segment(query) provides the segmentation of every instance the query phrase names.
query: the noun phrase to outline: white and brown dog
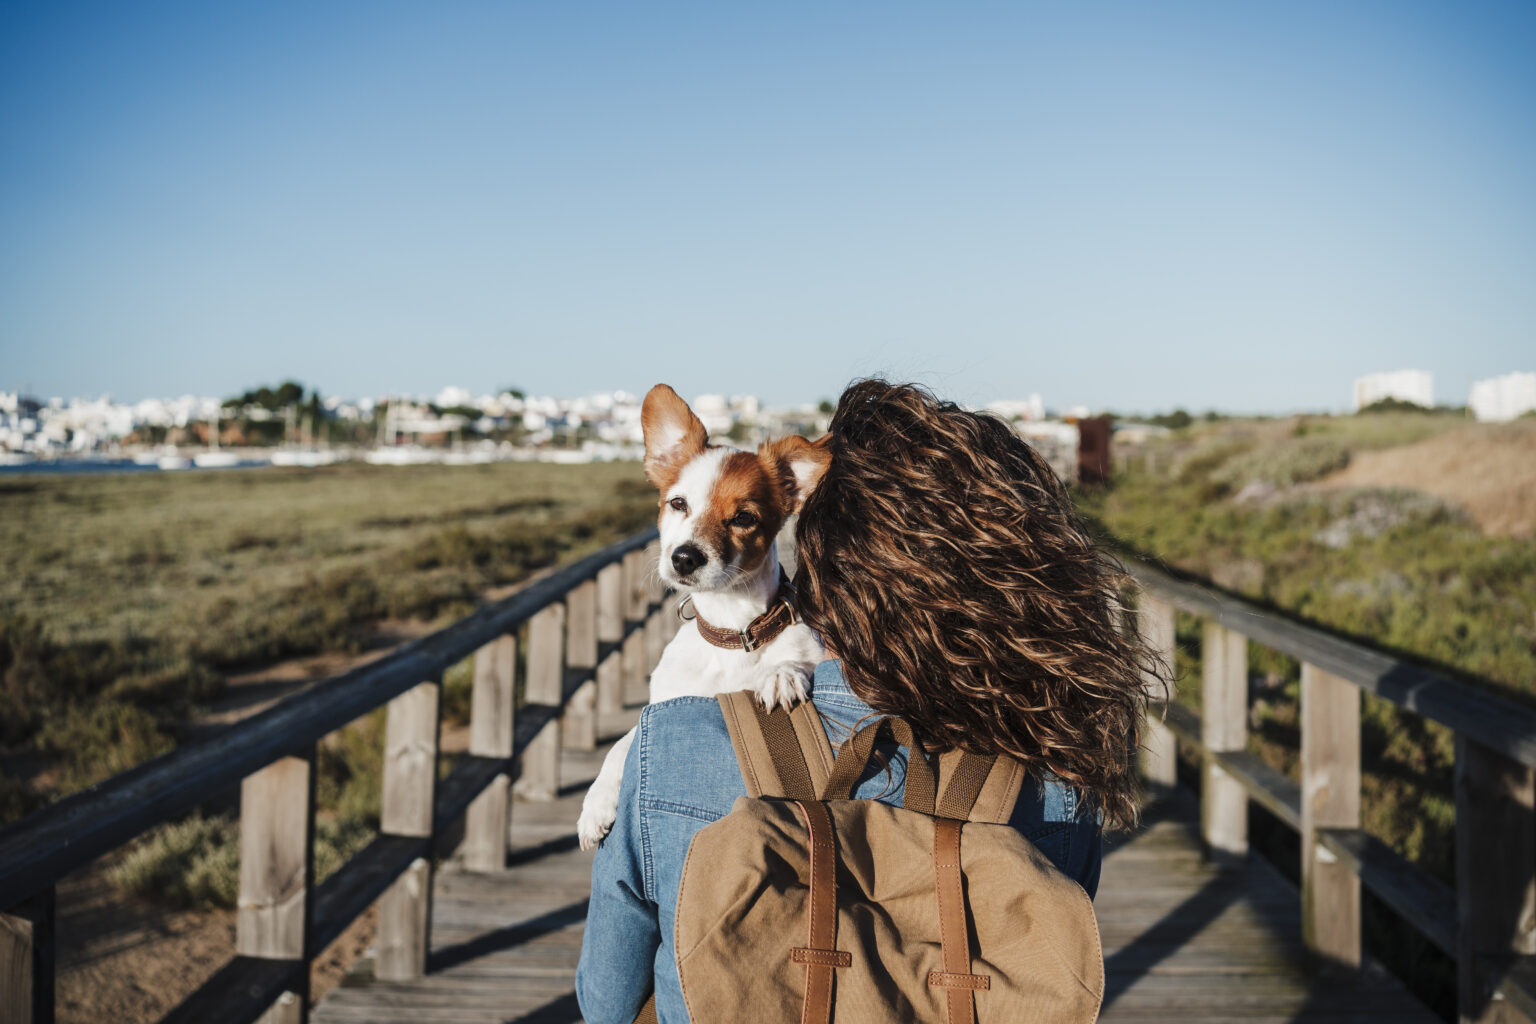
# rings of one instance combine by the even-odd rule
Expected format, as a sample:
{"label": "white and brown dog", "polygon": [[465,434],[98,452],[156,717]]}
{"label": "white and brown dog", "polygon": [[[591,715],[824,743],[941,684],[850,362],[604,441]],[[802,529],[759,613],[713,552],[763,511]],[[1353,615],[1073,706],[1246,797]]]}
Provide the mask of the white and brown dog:
{"label": "white and brown dog", "polygon": [[[795,435],[763,444],[756,453],[708,444],[704,425],[668,385],[658,384],[648,392],[642,407],[646,476],[659,489],[660,578],[686,595],[695,613],[666,647],[650,681],[651,701],[752,689],[768,709],[801,701],[823,649],[814,633],[797,619],[781,573],[776,538],[787,517],[801,507],[831,459],[826,437],[814,443]],[[616,816],[624,760],[634,735],[633,730],[614,745],[585,798],[577,832],[583,849],[591,849],[607,834]]]}

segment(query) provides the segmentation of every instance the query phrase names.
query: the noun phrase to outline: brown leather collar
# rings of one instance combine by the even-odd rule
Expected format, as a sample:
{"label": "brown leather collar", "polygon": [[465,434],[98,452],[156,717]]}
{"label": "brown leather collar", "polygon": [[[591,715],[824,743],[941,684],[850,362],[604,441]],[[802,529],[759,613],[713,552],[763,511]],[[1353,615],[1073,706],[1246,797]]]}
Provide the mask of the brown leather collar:
{"label": "brown leather collar", "polygon": [[[794,588],[781,568],[779,586],[768,611],[757,617],[742,630],[723,629],[707,622],[695,609],[692,618],[701,637],[716,647],[752,652],[771,642],[787,628],[798,621],[793,602]],[[690,594],[678,608],[678,617],[683,618],[683,608],[692,601]]]}

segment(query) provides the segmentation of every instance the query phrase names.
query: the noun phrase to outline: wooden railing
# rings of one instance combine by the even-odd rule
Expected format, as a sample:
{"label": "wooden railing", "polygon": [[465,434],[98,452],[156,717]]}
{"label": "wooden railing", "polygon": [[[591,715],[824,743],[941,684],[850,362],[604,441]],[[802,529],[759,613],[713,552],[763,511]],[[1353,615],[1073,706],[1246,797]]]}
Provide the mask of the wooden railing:
{"label": "wooden railing", "polygon": [[[1512,1022],[1536,1019],[1536,774],[1536,712],[1213,589],[1131,560],[1124,562],[1141,587],[1137,603],[1140,634],[1173,665],[1176,609],[1203,619],[1201,714],[1177,704],[1149,709],[1142,772],[1155,785],[1175,782],[1175,739],[1186,741],[1200,754],[1202,833],[1212,857],[1231,860],[1247,854],[1247,803],[1252,799],[1300,834],[1303,938],[1320,967],[1357,968],[1361,961],[1361,884],[1458,963],[1459,1018],[1464,1022]],[[1434,878],[1360,828],[1360,694],[1362,690],[1455,731],[1455,887]],[[1301,760],[1299,785],[1246,750],[1248,720],[1247,643],[1251,640],[1291,656],[1302,663],[1300,705]]]}
{"label": "wooden railing", "polygon": [[[308,1017],[310,962],[377,900],[376,977],[403,981],[425,973],[433,863],[451,824],[465,820],[460,855],[469,870],[496,871],[506,866],[511,788],[530,800],[555,796],[561,745],[591,749],[626,704],[645,701],[648,676],[678,620],[665,613],[654,565],[657,533],[653,528],[561,569],[439,631],[366,666],[301,692],[199,744],[187,745],[0,830],[0,1024],[38,1024],[54,1020],[54,886],[66,874],[240,785],[240,859],[236,956],[163,1020],[180,1024],[292,1024]],[[315,750],[322,737],[382,705],[387,705],[380,835],[321,884],[314,879]],[[447,668],[474,655],[469,751],[439,780],[439,690]],[[514,710],[517,636],[526,625],[524,697]]]}

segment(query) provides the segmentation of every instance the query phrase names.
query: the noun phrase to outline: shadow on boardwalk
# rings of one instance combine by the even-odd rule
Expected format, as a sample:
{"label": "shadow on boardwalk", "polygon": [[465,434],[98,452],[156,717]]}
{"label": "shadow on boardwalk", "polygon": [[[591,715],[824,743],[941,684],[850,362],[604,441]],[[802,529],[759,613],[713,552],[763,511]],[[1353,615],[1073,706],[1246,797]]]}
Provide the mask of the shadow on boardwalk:
{"label": "shadow on boardwalk", "polygon": [[[1199,809],[1186,793],[1152,808],[1143,831],[1110,845],[1097,904],[1104,944],[1107,991],[1102,1019],[1107,1024],[1250,1024],[1378,1022],[1433,1024],[1436,1020],[1378,967],[1342,982],[1319,983],[1302,973],[1298,896],[1285,880],[1261,861],[1224,872],[1204,863],[1194,831]],[[317,1024],[560,1024],[581,1021],[572,986],[588,894],[591,855],[577,850],[572,833],[585,785],[570,784],[552,804],[516,804],[512,866],[500,877],[439,872],[433,910],[433,946],[428,977],[412,983],[358,982],[332,991],[312,1015]],[[582,780],[594,777],[600,755],[566,752],[562,760],[562,779]]]}

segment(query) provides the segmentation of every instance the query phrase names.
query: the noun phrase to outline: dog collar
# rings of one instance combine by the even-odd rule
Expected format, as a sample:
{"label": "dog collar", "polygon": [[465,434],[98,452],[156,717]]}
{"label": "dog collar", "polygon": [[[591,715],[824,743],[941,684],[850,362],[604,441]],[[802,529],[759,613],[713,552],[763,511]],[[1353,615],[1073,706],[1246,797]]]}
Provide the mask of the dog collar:
{"label": "dog collar", "polygon": [[724,649],[754,651],[771,642],[798,619],[793,603],[794,588],[781,567],[779,586],[769,610],[754,619],[742,630],[724,629],[708,623],[695,609],[692,617],[684,615],[684,610],[692,601],[693,594],[686,595],[678,607],[677,614],[684,621],[693,621],[701,637],[714,646]]}

